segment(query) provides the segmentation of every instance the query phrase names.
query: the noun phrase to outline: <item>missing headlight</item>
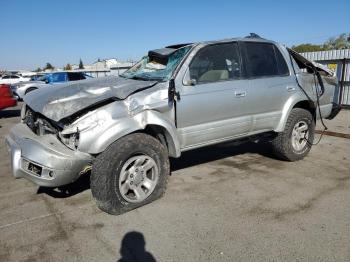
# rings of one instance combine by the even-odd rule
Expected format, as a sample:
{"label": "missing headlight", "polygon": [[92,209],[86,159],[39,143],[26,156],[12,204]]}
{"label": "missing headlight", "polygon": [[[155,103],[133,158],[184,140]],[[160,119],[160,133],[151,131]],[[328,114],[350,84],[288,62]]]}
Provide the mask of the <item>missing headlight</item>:
{"label": "missing headlight", "polygon": [[71,134],[65,134],[59,133],[59,137],[62,142],[68,147],[71,149],[77,149],[79,144],[79,131],[77,127],[77,131],[75,133]]}

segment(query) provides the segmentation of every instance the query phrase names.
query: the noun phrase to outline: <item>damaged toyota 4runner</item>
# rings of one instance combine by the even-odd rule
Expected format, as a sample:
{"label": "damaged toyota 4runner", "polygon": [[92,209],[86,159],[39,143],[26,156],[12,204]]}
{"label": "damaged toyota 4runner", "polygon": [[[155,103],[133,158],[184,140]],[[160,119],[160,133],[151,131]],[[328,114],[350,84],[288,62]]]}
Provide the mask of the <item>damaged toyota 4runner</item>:
{"label": "damaged toyota 4runner", "polygon": [[253,35],[249,37],[169,46],[165,48],[149,51],[147,56],[119,77],[113,76],[69,83],[55,87],[48,86],[30,93],[24,97],[24,103],[21,113],[21,122],[13,127],[6,139],[11,156],[12,173],[17,178],[25,177],[40,186],[59,187],[70,183],[91,169],[91,190],[98,207],[111,214],[119,214],[150,202],[162,196],[165,190],[170,171],[169,157],[177,158],[185,151],[230,140],[267,139],[271,144],[277,157],[291,162],[304,158],[310,150],[314,139],[315,121],[320,118],[333,118],[340,110],[338,98],[338,82],[333,75],[289,49],[277,43]]}

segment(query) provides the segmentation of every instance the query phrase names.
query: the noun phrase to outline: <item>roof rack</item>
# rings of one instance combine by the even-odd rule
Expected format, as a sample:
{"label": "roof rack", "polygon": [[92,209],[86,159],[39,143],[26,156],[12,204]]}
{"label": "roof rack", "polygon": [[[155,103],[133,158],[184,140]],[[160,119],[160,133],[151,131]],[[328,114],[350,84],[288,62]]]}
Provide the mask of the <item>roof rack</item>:
{"label": "roof rack", "polygon": [[259,34],[253,33],[249,33],[251,34],[245,37],[246,38],[258,38],[262,39],[263,38],[258,35]]}

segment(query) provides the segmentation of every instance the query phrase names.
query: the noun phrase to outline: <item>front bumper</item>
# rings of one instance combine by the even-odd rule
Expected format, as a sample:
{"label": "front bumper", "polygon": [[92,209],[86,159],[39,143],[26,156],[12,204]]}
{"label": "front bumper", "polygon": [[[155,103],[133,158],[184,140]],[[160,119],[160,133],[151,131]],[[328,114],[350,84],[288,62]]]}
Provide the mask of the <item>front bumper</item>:
{"label": "front bumper", "polygon": [[38,185],[48,187],[55,187],[65,185],[73,182],[79,177],[82,170],[87,166],[91,165],[92,159],[91,155],[69,149],[58,140],[55,135],[50,135],[38,136],[31,131],[28,126],[22,123],[19,123],[12,128],[5,140],[11,157],[11,165],[13,176],[17,178],[25,178],[33,182]]}

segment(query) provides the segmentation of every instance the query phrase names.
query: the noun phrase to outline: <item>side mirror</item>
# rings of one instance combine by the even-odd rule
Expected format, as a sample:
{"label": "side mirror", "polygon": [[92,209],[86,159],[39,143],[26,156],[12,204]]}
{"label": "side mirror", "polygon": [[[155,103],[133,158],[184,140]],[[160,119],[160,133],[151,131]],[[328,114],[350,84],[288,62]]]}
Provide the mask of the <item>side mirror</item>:
{"label": "side mirror", "polygon": [[188,80],[184,83],[187,85],[191,86],[195,86],[197,84],[197,80],[195,79],[191,79],[189,80]]}
{"label": "side mirror", "polygon": [[168,99],[169,103],[172,103],[177,100],[180,100],[180,96],[179,92],[176,92],[175,83],[174,79],[170,79],[169,83],[168,94]]}

